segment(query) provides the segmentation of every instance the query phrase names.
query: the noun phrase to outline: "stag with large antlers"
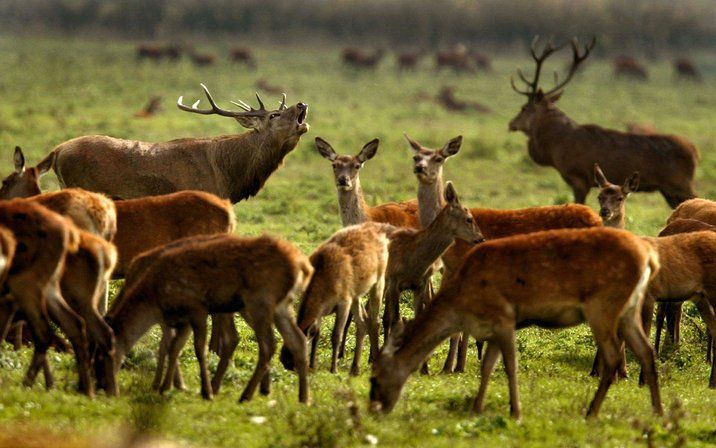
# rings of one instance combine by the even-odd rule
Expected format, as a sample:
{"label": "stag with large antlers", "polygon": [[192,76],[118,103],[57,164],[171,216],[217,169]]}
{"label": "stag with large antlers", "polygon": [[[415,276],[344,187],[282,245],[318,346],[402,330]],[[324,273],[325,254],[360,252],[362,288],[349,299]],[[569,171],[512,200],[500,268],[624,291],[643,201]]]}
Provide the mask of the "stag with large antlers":
{"label": "stag with large antlers", "polygon": [[521,131],[528,136],[528,151],[531,158],[539,165],[555,167],[573,190],[575,203],[584,203],[589,191],[593,186],[593,168],[595,163],[599,164],[607,178],[624,179],[637,170],[640,174],[640,192],[659,191],[672,208],[685,200],[696,196],[693,185],[693,178],[699,154],[694,145],[685,139],[676,136],[655,134],[643,135],[602,128],[596,125],[580,125],[572,120],[555,105],[565,87],[573,78],[579,67],[592,51],[595,39],[581,49],[576,39],[571,40],[572,60],[567,75],[561,82],[555,74],[556,86],[546,91],[541,89],[539,83],[542,66],[546,59],[562,47],[555,47],[550,41],[538,52],[538,37],[531,44],[531,54],[536,64],[534,75],[530,81],[521,70],[517,75],[527,85],[527,90],[519,90],[512,79],[512,89],[528,98],[518,115],[509,122],[510,131]]}
{"label": "stag with large antlers", "polygon": [[254,109],[242,101],[231,102],[244,110],[234,111],[219,107],[207,88],[201,84],[211,108],[200,109],[198,100],[191,107],[184,104],[181,96],[177,104],[180,110],[203,115],[217,115],[234,119],[250,131],[236,135],[201,138],[188,138],[159,143],[152,143],[94,135],[75,138],[59,145],[53,151],[56,158],[53,167],[63,188],[77,187],[125,199],[165,194],[183,190],[202,190],[230,200],[235,203],[257,194],[267,179],[279,166],[287,154],[295,148],[300,138],[309,128],[306,119],[308,106],[300,102],[288,108],[285,94],[277,110],[267,109],[257,94],[259,109]]}

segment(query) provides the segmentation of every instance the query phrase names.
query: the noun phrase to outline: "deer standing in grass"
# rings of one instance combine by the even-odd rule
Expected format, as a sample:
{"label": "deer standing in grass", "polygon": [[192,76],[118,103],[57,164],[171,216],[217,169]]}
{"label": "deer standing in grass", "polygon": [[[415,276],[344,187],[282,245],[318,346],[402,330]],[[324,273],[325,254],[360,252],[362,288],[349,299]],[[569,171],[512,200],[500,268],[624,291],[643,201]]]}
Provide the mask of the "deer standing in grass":
{"label": "deer standing in grass", "polygon": [[301,136],[309,129],[305,121],[308,106],[302,102],[287,108],[284,96],[279,108],[274,110],[266,109],[258,96],[259,109],[254,109],[242,102],[235,103],[244,111],[230,111],[219,107],[203,84],[202,86],[210,105],[210,109],[198,109],[198,101],[191,106],[183,105],[181,96],[177,104],[180,110],[203,115],[216,115],[232,118],[251,131],[242,134],[203,138],[189,138],[160,143],[151,143],[94,135],[75,138],[57,146],[48,157],[56,157],[52,166],[63,188],[76,187],[125,199],[166,194],[182,190],[199,190],[211,193],[235,203],[257,194],[268,178],[279,166],[287,154],[295,148]]}
{"label": "deer standing in grass", "polygon": [[[535,207],[513,210],[501,210],[481,208],[471,208],[470,212],[485,238],[492,239],[545,230],[563,228],[576,228],[600,226],[602,220],[587,206],[569,204],[571,205]],[[462,136],[455,137],[437,150],[429,148],[406,136],[406,138],[413,153],[413,170],[418,181],[419,214],[421,223],[430,223],[445,204],[443,197],[443,167],[447,160],[459,152],[462,142]],[[455,337],[450,340],[450,350],[443,369],[445,373],[465,371],[468,337]],[[472,246],[468,243],[459,239],[455,243],[442,257],[444,267],[443,282],[456,270]],[[478,343],[478,355],[482,344]]]}
{"label": "deer standing in grass", "polygon": [[625,208],[626,200],[629,194],[637,190],[639,183],[639,172],[632,173],[621,186],[609,182],[603,173],[598,164],[594,164],[594,171],[595,183],[600,190],[598,195],[598,199],[600,206],[599,214],[603,221],[604,226],[621,229],[625,229],[625,223],[626,215]]}
{"label": "deer standing in grass", "polygon": [[647,81],[649,77],[647,69],[639,60],[632,56],[620,55],[613,59],[614,75],[616,77],[628,77],[645,81]]}
{"label": "deer standing in grass", "polygon": [[304,291],[314,270],[307,259],[294,245],[265,236],[254,238],[240,238],[227,235],[217,236],[207,240],[181,246],[163,253],[132,284],[125,284],[120,300],[115,301],[107,315],[116,336],[115,371],[119,368],[128,350],[154,325],[158,323],[175,328],[177,332],[169,351],[169,367],[161,390],[167,390],[171,385],[178,356],[192,330],[194,334],[194,346],[200,369],[202,398],[211,399],[214,393],[209,379],[206,356],[207,318],[210,313],[225,312],[239,312],[253,329],[259,346],[259,358],[253,374],[241,397],[241,401],[250,400],[259,384],[264,395],[270,392],[270,361],[275,349],[273,326],[277,327],[294,357],[299,378],[299,401],[308,402],[308,389],[305,335],[297,328],[291,302]]}
{"label": "deer standing in grass", "polygon": [[[309,258],[315,272],[301,301],[297,322],[299,327],[308,337],[311,346],[310,367],[315,368],[316,343],[322,317],[334,312],[336,316],[332,336],[332,350],[331,373],[336,373],[340,348],[344,342],[345,336],[344,329],[351,311],[356,323],[356,342],[354,356],[350,374],[354,376],[360,374],[360,364],[364,338],[367,332],[370,342],[370,362],[376,358],[379,346],[379,316],[388,262],[390,237],[397,230],[393,226],[380,223],[367,222],[362,224],[350,226],[338,231],[314,251]],[[293,368],[293,360],[289,350],[284,348],[281,353],[281,362],[288,368]],[[368,293],[367,308],[362,302],[362,297]]]}
{"label": "deer standing in grass", "polygon": [[536,64],[534,77],[530,80],[519,70],[519,78],[528,85],[526,91],[519,90],[512,79],[512,89],[528,98],[518,115],[509,122],[510,131],[521,131],[527,135],[529,156],[539,165],[554,167],[573,190],[575,202],[583,204],[593,184],[593,166],[597,162],[609,179],[624,179],[637,170],[640,174],[640,191],[648,192],[658,190],[672,208],[684,201],[696,196],[693,185],[693,180],[698,158],[698,152],[694,145],[681,137],[656,134],[643,135],[626,133],[602,128],[596,125],[583,125],[576,123],[557,107],[556,103],[582,62],[589,56],[595,41],[593,41],[581,51],[576,40],[572,40],[572,62],[566,77],[546,92],[539,87],[540,75],[544,61],[557,50],[551,43],[547,44],[540,53],[537,48],[538,39],[534,38],[530,51]]}
{"label": "deer standing in grass", "polygon": [[675,73],[679,78],[690,79],[699,82],[703,80],[701,73],[694,62],[690,58],[684,57],[680,57],[675,59],[673,64]]}
{"label": "deer standing in grass", "polygon": [[433,349],[451,335],[463,331],[488,344],[481,368],[481,382],[473,407],[476,413],[482,412],[489,378],[501,354],[503,358],[509,386],[511,415],[517,419],[521,416],[517,385],[516,330],[531,325],[549,328],[561,328],[588,323],[599,347],[604,351],[606,362],[598,389],[587,411],[587,416],[596,417],[610,385],[619,360],[618,330],[624,337],[645,371],[651,394],[652,410],[661,415],[662,408],[653,351],[641,326],[640,315],[648,280],[658,269],[658,257],[649,244],[623,230],[598,228],[590,229],[548,231],[490,241],[477,246],[470,252],[459,270],[441,289],[431,304],[401,331],[392,332],[373,368],[370,393],[371,409],[391,412],[409,375],[416,370]]}

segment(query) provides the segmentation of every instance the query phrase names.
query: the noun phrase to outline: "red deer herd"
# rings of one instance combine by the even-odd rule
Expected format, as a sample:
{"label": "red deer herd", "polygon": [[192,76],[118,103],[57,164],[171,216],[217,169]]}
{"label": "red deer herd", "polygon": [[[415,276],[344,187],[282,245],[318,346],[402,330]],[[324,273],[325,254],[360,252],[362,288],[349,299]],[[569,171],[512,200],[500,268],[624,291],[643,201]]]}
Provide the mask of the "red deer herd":
{"label": "red deer herd", "polygon": [[[669,340],[678,342],[682,302],[692,300],[716,341],[716,277],[711,277],[716,251],[716,202],[696,198],[693,181],[699,157],[696,147],[682,137],[649,132],[625,132],[574,122],[556,104],[595,45],[570,41],[571,60],[565,76],[546,89],[540,81],[544,62],[563,47],[533,40],[530,50],[535,66],[532,76],[516,72],[524,87],[511,86],[527,100],[508,126],[527,135],[528,154],[537,164],[554,167],[573,191],[575,204],[506,210],[465,207],[452,183],[443,181],[443,165],[458,156],[464,139],[458,135],[436,150],[405,135],[417,184],[416,199],[369,206],[364,197],[358,172],[378,154],[379,139],[368,141],[355,155],[340,155],[327,140],[315,137],[316,151],[332,165],[342,227],[307,257],[291,242],[268,236],[237,237],[233,205],[256,194],[308,130],[306,103],[288,104],[284,93],[277,108],[267,108],[257,93],[256,108],[239,99],[231,110],[220,107],[205,85],[201,85],[208,107],[179,98],[176,107],[185,112],[231,118],[248,131],[239,134],[152,143],[91,134],[60,143],[37,166],[27,167],[22,149],[15,148],[14,171],[3,180],[0,195],[0,277],[5,294],[0,299],[0,335],[5,339],[12,324],[29,326],[34,351],[23,383],[31,387],[41,369],[48,389],[54,381],[47,356],[55,324],[69,340],[75,357],[80,391],[92,397],[96,389],[119,395],[117,376],[130,349],[156,323],[163,329],[153,387],[162,391],[185,387],[177,358],[191,333],[199,368],[202,398],[210,399],[218,392],[239,340],[234,315],[239,313],[257,336],[258,360],[240,401],[271,392],[271,360],[276,350],[274,326],[282,336],[281,363],[298,374],[298,401],[309,402],[309,370],[315,368],[322,316],[335,314],[330,371],[336,373],[352,319],[357,331],[350,375],[360,374],[365,336],[369,341],[370,409],[389,413],[395,405],[410,374],[420,368],[427,374],[427,361],[438,344],[451,339],[443,372],[464,372],[469,336],[480,343],[481,378],[473,409],[482,412],[490,376],[501,356],[507,373],[511,416],[522,415],[517,385],[516,332],[529,325],[556,329],[587,323],[598,346],[593,373],[601,378],[586,415],[596,416],[616,375],[625,375],[624,343],[638,359],[655,414],[663,413],[653,350],[647,337],[657,305],[657,351],[665,319]],[[627,196],[640,191],[659,191],[674,210],[659,238],[639,237],[625,230]],[[459,44],[436,54],[434,67],[461,71],[490,70],[490,59]],[[215,64],[217,57],[173,46],[141,45],[136,58],[177,60],[184,51],[199,65]],[[376,68],[385,52],[348,47],[340,54],[345,63],[356,68]],[[647,71],[633,58],[615,59],[615,74],[647,78]],[[414,49],[397,55],[399,70],[414,70],[426,52]],[[458,100],[451,88],[444,89],[441,100],[454,111],[484,106]],[[253,68],[257,65],[249,48],[235,47],[230,60]],[[412,290],[414,320],[400,319],[400,295]],[[38,180],[54,170],[62,190],[43,194]],[[682,58],[675,65],[680,76],[702,79],[693,62]],[[598,187],[599,214],[583,205],[590,188]],[[213,379],[209,377],[207,346],[221,358]],[[110,279],[125,278],[121,292],[108,304]],[[709,387],[716,388],[716,356],[712,356]],[[281,90],[262,78],[259,85],[276,95]],[[433,291],[433,274],[442,270],[440,289]],[[155,113],[153,101],[142,116]]]}

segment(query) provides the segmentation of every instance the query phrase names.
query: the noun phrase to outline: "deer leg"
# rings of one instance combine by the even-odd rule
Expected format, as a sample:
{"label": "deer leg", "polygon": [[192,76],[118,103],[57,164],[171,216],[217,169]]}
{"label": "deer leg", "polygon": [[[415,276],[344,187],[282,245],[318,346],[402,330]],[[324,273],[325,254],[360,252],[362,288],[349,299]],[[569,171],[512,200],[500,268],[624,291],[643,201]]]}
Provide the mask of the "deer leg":
{"label": "deer leg", "polygon": [[670,341],[674,346],[678,346],[680,339],[680,327],[683,311],[682,307],[683,303],[668,303],[666,309],[666,317],[667,331],[670,337]]}
{"label": "deer leg", "polygon": [[306,355],[306,337],[300,330],[297,325],[290,305],[286,305],[278,307],[274,320],[276,326],[284,341],[284,343],[293,356],[295,369],[299,378],[299,402],[304,403],[308,403],[310,399],[309,395],[308,374],[308,369]]}
{"label": "deer leg", "polygon": [[643,377],[645,377],[651,393],[651,400],[653,412],[658,415],[662,415],[663,411],[658,384],[655,362],[655,354],[653,348],[649,345],[649,341],[639,322],[634,318],[629,318],[626,316],[621,319],[620,326],[621,333],[629,347],[638,359],[641,365]]}
{"label": "deer leg", "polygon": [[239,335],[235,325],[233,313],[222,313],[221,316],[217,315],[212,315],[212,322],[214,326],[219,327],[219,330],[222,334],[222,342],[219,362],[211,384],[212,388],[214,394],[218,394],[222,380],[231,361],[235,350],[239,342]]}
{"label": "deer leg", "polygon": [[175,372],[179,369],[178,360],[180,354],[189,336],[191,328],[190,324],[182,324],[173,330],[175,333],[170,342],[168,351],[167,370],[165,374],[163,382],[159,391],[162,394],[170,390],[175,376]]}
{"label": "deer leg", "polygon": [[590,187],[581,177],[577,178],[573,177],[566,178],[565,176],[564,180],[569,184],[573,191],[574,198],[574,202],[578,204],[584,204],[590,189]]}
{"label": "deer leg", "polygon": [[[85,319],[91,339],[101,354],[99,358],[109,366],[114,365],[115,340],[113,331],[101,316],[97,310],[88,310],[86,319]],[[97,381],[102,383],[103,387],[108,395],[115,396],[119,395],[118,387],[113,369],[107,370],[105,369],[103,377],[96,377]]]}
{"label": "deer leg", "polygon": [[383,292],[385,283],[382,277],[372,288],[369,294],[369,298],[367,306],[368,331],[370,344],[369,361],[372,364],[377,359],[380,345],[379,335],[380,331],[379,325],[379,318]]}
{"label": "deer leg", "polygon": [[[716,314],[714,310],[706,297],[702,295],[695,303],[702,317],[705,322],[712,340],[716,339]],[[709,388],[716,388],[716,363],[712,361],[712,365],[709,383]],[[712,346],[712,343],[708,344]]]}
{"label": "deer leg", "polygon": [[338,359],[343,359],[345,356],[345,351],[347,338],[352,319],[353,317],[350,311],[347,318],[346,324],[343,331],[343,335],[341,343],[338,354]]}
{"label": "deer leg", "polygon": [[467,360],[469,339],[469,334],[465,333],[461,333],[460,340],[457,355],[457,362],[455,370],[456,373],[460,373],[465,372]]}
{"label": "deer leg", "polygon": [[332,358],[330,372],[335,373],[337,372],[338,352],[342,340],[344,327],[350,311],[346,303],[351,303],[347,300],[337,306],[336,312],[335,323],[332,334]]}
{"label": "deer leg", "polygon": [[[647,293],[643,302],[641,309],[640,321],[635,325],[640,325],[642,333],[646,335],[650,334],[651,326],[654,313],[654,308],[655,302],[653,297]],[[638,385],[642,387],[645,383],[645,373],[643,365],[640,372]],[[636,336],[632,335],[632,341],[633,343]],[[620,325],[620,328],[623,328],[627,325]],[[630,348],[634,351],[634,350],[630,344]],[[625,358],[623,354],[623,359]]]}
{"label": "deer leg", "polygon": [[201,384],[201,394],[203,399],[212,401],[213,395],[208,369],[206,357],[207,347],[207,316],[200,312],[194,312],[190,317],[192,327],[194,336],[194,346],[195,352],[199,365],[199,369]]}
{"label": "deer leg", "polygon": [[313,371],[316,367],[317,357],[317,349],[320,337],[320,328],[311,339],[311,343],[310,362],[309,368]]}
{"label": "deer leg", "polygon": [[363,306],[360,302],[360,298],[357,298],[352,305],[352,313],[355,317],[356,329],[356,339],[353,362],[351,367],[350,374],[352,376],[356,376],[360,374],[360,363],[362,355],[364,339],[367,331],[366,312]]}
{"label": "deer leg", "polygon": [[12,339],[13,348],[15,351],[20,350],[23,346],[23,337],[25,322],[19,319],[16,324],[12,326],[11,331],[13,332]]}
{"label": "deer leg", "polygon": [[[13,320],[16,314],[18,308],[14,301],[9,300],[5,301],[0,300],[0,342],[5,340],[8,336],[8,334],[12,328]],[[15,347],[15,351],[19,348]]]}
{"label": "deer leg", "polygon": [[476,341],[476,347],[478,364],[481,359],[482,359],[483,351],[483,345],[484,345],[483,341]]}
{"label": "deer leg", "polygon": [[385,290],[384,295],[385,308],[383,318],[384,341],[388,337],[394,324],[400,319],[399,310],[400,291],[395,283],[389,280],[388,279]]}
{"label": "deer leg", "polygon": [[486,351],[481,366],[480,383],[477,395],[473,404],[473,411],[478,414],[482,414],[484,407],[484,402],[489,382],[490,377],[493,372],[501,352],[498,344],[492,341],[488,341]]}
{"label": "deer leg", "polygon": [[164,369],[167,359],[168,353],[172,340],[177,332],[174,329],[163,323],[160,323],[162,334],[159,345],[157,355],[157,364],[153,381],[152,382],[152,390],[159,390],[162,384],[162,380],[164,373]]}
{"label": "deer leg", "polygon": [[508,378],[508,383],[510,399],[510,413],[513,418],[518,419],[521,417],[519,394],[517,383],[517,364],[515,342],[515,330],[508,328],[502,330],[497,341],[501,350],[506,374]]}
{"label": "deer leg", "polygon": [[448,353],[446,357],[442,371],[442,373],[447,374],[454,372],[454,368],[458,347],[460,339],[460,335],[452,335],[449,340],[449,344]]}
{"label": "deer leg", "polygon": [[259,354],[257,364],[252,376],[249,381],[242,394],[239,401],[242,402],[249,401],[253,396],[257,387],[259,386],[259,382],[264,381],[264,377],[270,375],[270,361],[275,350],[275,342],[271,322],[274,320],[273,315],[273,310],[261,309],[253,310],[250,314],[245,308],[241,313],[251,325],[254,331],[259,347]]}
{"label": "deer leg", "polygon": [[602,367],[599,372],[600,380],[598,388],[589,406],[587,413],[587,417],[596,417],[603,401],[614,379],[619,360],[620,353],[620,342],[616,335],[616,330],[611,322],[604,319],[602,313],[597,309],[593,310],[587,309],[585,312],[586,318],[591,328],[598,347],[598,358]]}
{"label": "deer leg", "polygon": [[655,352],[658,356],[661,343],[661,335],[664,323],[666,317],[667,309],[669,305],[664,302],[657,304],[657,308],[655,320],[655,342],[654,344]]}

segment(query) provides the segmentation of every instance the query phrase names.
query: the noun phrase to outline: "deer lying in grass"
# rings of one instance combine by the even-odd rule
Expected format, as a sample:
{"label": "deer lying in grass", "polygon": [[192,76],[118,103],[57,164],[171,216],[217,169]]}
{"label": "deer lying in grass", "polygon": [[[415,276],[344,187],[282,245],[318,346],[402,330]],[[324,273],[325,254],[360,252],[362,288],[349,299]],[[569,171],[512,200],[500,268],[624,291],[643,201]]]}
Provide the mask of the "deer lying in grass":
{"label": "deer lying in grass", "polygon": [[396,55],[396,62],[399,73],[406,70],[414,70],[418,65],[425,52],[423,49],[415,49],[401,52]]}
{"label": "deer lying in grass", "polygon": [[626,200],[629,194],[636,191],[639,185],[639,173],[635,172],[628,177],[621,186],[609,182],[603,173],[598,164],[594,164],[594,174],[595,182],[600,190],[598,195],[598,199],[600,206],[599,214],[603,221],[604,226],[624,229],[626,216],[625,209]]}
{"label": "deer lying in grass", "polygon": [[675,73],[676,76],[680,78],[689,79],[699,82],[703,80],[701,73],[694,62],[690,58],[684,57],[680,57],[675,59],[673,64]]}
{"label": "deer lying in grass", "polygon": [[198,101],[191,107],[183,105],[181,96],[177,104],[180,110],[205,115],[217,115],[233,118],[242,126],[252,130],[242,134],[207,138],[189,138],[160,143],[150,143],[96,135],[79,137],[60,144],[48,157],[57,157],[51,164],[63,188],[76,187],[124,199],[166,194],[184,190],[199,190],[211,193],[235,203],[257,194],[267,179],[279,166],[286,155],[295,148],[301,136],[309,129],[305,121],[308,106],[302,102],[287,108],[284,98],[277,110],[267,110],[259,98],[259,109],[254,109],[242,102],[236,103],[244,111],[228,111],[218,106],[206,88],[202,85],[211,109],[198,109]]}
{"label": "deer lying in grass", "polygon": [[377,49],[371,52],[364,49],[351,47],[353,48],[347,48],[342,51],[341,56],[344,64],[356,68],[365,68],[374,69],[381,60],[384,54],[384,49]]}
{"label": "deer lying in grass", "polygon": [[[311,344],[310,367],[315,368],[316,349],[322,316],[335,312],[336,317],[332,335],[332,350],[331,373],[336,373],[340,348],[343,344],[345,336],[344,331],[350,312],[355,317],[356,327],[356,341],[354,357],[350,375],[360,374],[360,364],[364,338],[367,331],[370,341],[370,362],[374,360],[379,348],[379,315],[385,283],[385,278],[388,262],[389,240],[396,228],[390,225],[370,222],[344,228],[338,231],[314,251],[309,258],[315,272],[301,301],[297,322],[299,327],[308,337]],[[281,352],[281,361],[285,367],[293,369],[293,361],[290,351],[284,347]],[[369,294],[366,308],[361,301],[364,294]]]}
{"label": "deer lying in grass", "polygon": [[335,184],[337,191],[341,220],[344,227],[370,221],[386,223],[399,227],[419,228],[419,224],[416,214],[416,206],[415,201],[411,201],[399,203],[388,203],[369,208],[364,199],[359,176],[359,172],[365,162],[373,158],[377,152],[380,140],[374,139],[364,145],[360,152],[354,156],[337,154],[331,145],[320,137],[316,137],[316,146],[320,155],[332,163]]}
{"label": "deer lying in grass", "polygon": [[232,62],[245,64],[248,68],[252,69],[256,69],[256,61],[250,48],[246,47],[233,47],[230,51],[230,59]]}
{"label": "deer lying in grass", "polygon": [[518,90],[513,79],[512,86],[515,91],[526,96],[528,100],[517,116],[509,122],[510,131],[521,131],[528,136],[528,151],[531,158],[539,165],[554,167],[573,190],[575,202],[583,204],[593,184],[593,165],[598,162],[608,179],[624,179],[637,170],[640,174],[640,191],[648,192],[658,190],[672,208],[684,201],[696,196],[693,185],[693,179],[698,159],[698,152],[693,144],[678,136],[653,134],[645,135],[624,133],[619,131],[602,128],[596,125],[580,125],[572,120],[555,105],[565,88],[581,64],[589,55],[594,45],[594,40],[581,51],[576,40],[571,43],[573,56],[569,70],[565,79],[546,92],[539,87],[541,69],[544,61],[557,50],[550,42],[538,55],[537,39],[532,42],[531,52],[536,64],[534,76],[531,81],[519,70],[518,75],[527,85],[527,91]]}
{"label": "deer lying in grass", "polygon": [[177,335],[171,343],[167,373],[161,390],[166,390],[174,377],[173,367],[191,329],[194,334],[194,348],[199,362],[202,398],[211,399],[213,394],[206,363],[206,330],[208,313],[239,312],[254,330],[259,346],[259,359],[255,370],[241,397],[241,401],[250,400],[260,381],[262,394],[270,391],[270,363],[275,347],[272,324],[276,326],[293,354],[299,378],[299,401],[308,402],[308,387],[305,337],[296,324],[292,309],[292,298],[302,293],[311,277],[313,270],[307,258],[291,244],[265,236],[245,239],[222,234],[207,241],[185,245],[161,254],[136,281],[125,285],[121,299],[114,302],[107,315],[116,337],[115,371],[119,368],[127,352],[148,329],[159,322],[177,329]]}
{"label": "deer lying in grass", "polygon": [[[12,231],[18,246],[7,279],[7,289],[11,299],[5,297],[0,305],[0,335],[4,337],[16,310],[21,310],[32,330],[34,350],[32,359],[24,380],[26,386],[32,386],[41,367],[45,366],[46,351],[52,341],[53,331],[46,317],[52,318],[71,341],[77,362],[79,377],[79,390],[91,397],[94,392],[90,377],[90,368],[88,346],[84,322],[67,304],[61,294],[60,281],[67,253],[77,253],[79,238],[78,229],[68,220],[35,203],[20,200],[0,201],[0,225]],[[52,376],[47,372],[46,385],[49,389],[54,383]]]}
{"label": "deer lying in grass", "polygon": [[651,275],[658,270],[658,257],[650,245],[623,230],[597,228],[591,229],[549,231],[485,242],[471,251],[459,270],[443,287],[430,305],[401,331],[391,333],[372,371],[370,397],[372,410],[391,411],[399,397],[405,382],[435,347],[451,335],[463,331],[488,342],[481,369],[481,384],[472,409],[482,412],[489,377],[502,353],[509,384],[511,415],[518,419],[521,415],[516,376],[517,365],[515,343],[516,330],[533,324],[548,328],[563,328],[586,322],[590,327],[598,345],[605,353],[605,369],[597,391],[588,409],[587,416],[596,417],[611,383],[619,358],[618,331],[622,334],[644,368],[650,389],[653,411],[661,415],[662,409],[653,352],[641,326],[640,317],[644,293]]}
{"label": "deer lying in grass", "polygon": [[[601,220],[589,207],[579,205],[535,207],[513,210],[502,210],[479,208],[472,208],[470,211],[485,238],[492,239],[545,230],[564,228],[576,228],[601,226]],[[430,223],[445,204],[443,199],[443,167],[447,159],[459,153],[462,142],[462,136],[454,137],[441,148],[436,150],[429,148],[406,136],[407,141],[413,152],[414,165],[413,169],[418,181],[419,214],[421,223]],[[450,350],[443,369],[445,373],[465,371],[467,348],[467,337],[463,337],[459,352],[458,347],[459,337],[453,337],[451,341]],[[443,279],[447,279],[459,266],[472,245],[458,239],[455,243],[442,257],[444,268]],[[481,347],[478,343],[478,354]]]}
{"label": "deer lying in grass", "polygon": [[385,336],[390,334],[391,329],[400,318],[399,301],[401,293],[406,290],[414,291],[414,311],[417,316],[431,299],[431,286],[430,281],[434,265],[457,237],[471,244],[477,244],[485,240],[469,210],[462,206],[452,183],[447,182],[444,193],[445,204],[429,225],[421,230],[402,228],[391,234],[384,299],[385,305],[383,324]]}
{"label": "deer lying in grass", "polygon": [[619,55],[613,59],[614,75],[616,77],[623,77],[621,76],[629,77],[646,81],[649,77],[646,67],[633,56]]}

